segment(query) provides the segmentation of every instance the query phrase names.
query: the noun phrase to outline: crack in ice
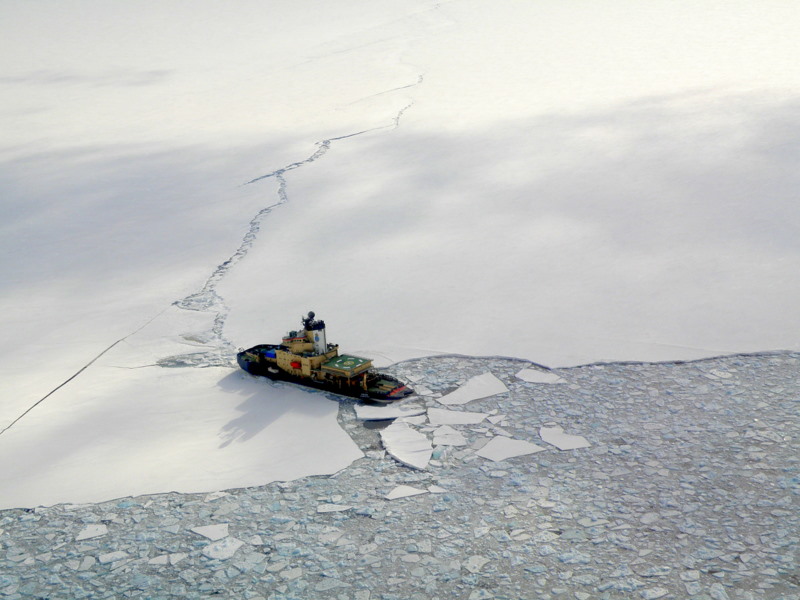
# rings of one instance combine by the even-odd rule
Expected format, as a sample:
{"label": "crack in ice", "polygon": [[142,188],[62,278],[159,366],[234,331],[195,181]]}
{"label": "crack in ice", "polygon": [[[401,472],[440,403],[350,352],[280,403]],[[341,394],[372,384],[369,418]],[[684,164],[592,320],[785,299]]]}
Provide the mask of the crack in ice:
{"label": "crack in ice", "polygon": [[[286,173],[312,163],[321,158],[328,152],[332,143],[376,131],[398,128],[403,115],[414,103],[409,101],[392,119],[390,124],[330,138],[317,142],[318,149],[306,159],[294,162],[281,168],[247,181],[244,185],[249,185],[267,179],[274,178],[278,183],[277,195],[278,201],[258,211],[250,221],[248,229],[239,246],[230,257],[218,265],[206,281],[200,290],[174,302],[173,305],[181,309],[202,312],[216,312],[211,332],[209,344],[212,348],[206,352],[170,356],[159,360],[158,365],[165,367],[179,367],[190,366],[199,367],[228,366],[232,365],[233,345],[225,336],[223,332],[229,309],[216,289],[227,273],[245,257],[257,239],[263,221],[272,210],[288,202]],[[403,87],[412,87],[423,82],[420,76],[417,82]]]}
{"label": "crack in ice", "polygon": [[140,331],[146,327],[167,310],[166,308],[132,332],[112,343],[72,375],[41,398],[29,407],[8,425],[0,431],[0,435],[6,432],[35,408],[56,392],[75,379],[99,359],[115,347]]}

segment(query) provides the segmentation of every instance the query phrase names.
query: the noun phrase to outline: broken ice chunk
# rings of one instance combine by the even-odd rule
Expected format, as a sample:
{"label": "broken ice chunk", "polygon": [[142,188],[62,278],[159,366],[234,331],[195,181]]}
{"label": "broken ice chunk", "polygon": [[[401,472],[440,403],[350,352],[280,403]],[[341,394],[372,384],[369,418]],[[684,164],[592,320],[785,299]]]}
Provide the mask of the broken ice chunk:
{"label": "broken ice chunk", "polygon": [[102,564],[106,564],[115,562],[128,558],[128,553],[121,551],[115,551],[103,554],[98,557],[98,561]]}
{"label": "broken ice chunk", "polygon": [[492,439],[476,452],[477,455],[497,462],[513,457],[531,454],[545,450],[546,449],[526,441],[514,439],[502,436],[497,436]]}
{"label": "broken ice chunk", "polygon": [[384,447],[391,456],[400,463],[413,468],[424,469],[427,465],[431,457],[432,451],[431,443],[425,435],[416,431],[406,424],[395,422],[379,432]]}
{"label": "broken ice chunk", "polygon": [[423,414],[421,415],[405,417],[399,417],[396,422],[401,422],[406,423],[410,425],[422,425],[426,423],[427,417]]}
{"label": "broken ice chunk", "polygon": [[390,492],[384,497],[388,500],[392,500],[427,493],[429,491],[420,489],[405,485],[399,485]]}
{"label": "broken ice chunk", "polygon": [[541,427],[539,431],[541,439],[545,442],[555,446],[561,450],[569,450],[589,447],[590,443],[582,436],[567,434],[564,433],[562,428],[558,426],[552,426],[550,427]]}
{"label": "broken ice chunk", "polygon": [[505,385],[495,376],[490,371],[481,375],[473,377],[460,387],[449,394],[437,399],[441,403],[447,405],[458,405],[467,403],[471,401],[503,393],[508,391]]}
{"label": "broken ice chunk", "polygon": [[228,536],[228,523],[223,524],[219,524],[195,527],[191,529],[192,532],[205,537],[213,541],[219,540]]}
{"label": "broken ice chunk", "polygon": [[728,379],[732,377],[731,373],[718,369],[712,369],[705,375],[709,378],[713,378]]}
{"label": "broken ice chunk", "polygon": [[435,430],[433,436],[433,444],[439,446],[463,446],[467,445],[467,441],[462,434],[448,425],[443,425]]}
{"label": "broken ice chunk", "polygon": [[433,425],[449,425],[476,424],[482,422],[487,415],[487,413],[447,410],[449,409],[428,408],[428,416],[429,422]]}
{"label": "broken ice chunk", "polygon": [[474,574],[479,573],[486,564],[490,562],[488,558],[478,555],[470,556],[464,564],[464,566],[469,572]]}
{"label": "broken ice chunk", "polygon": [[108,533],[107,526],[104,524],[92,524],[85,527],[76,537],[76,541],[80,541],[94,538],[103,536]]}
{"label": "broken ice chunk", "polygon": [[230,537],[213,542],[202,549],[202,554],[209,558],[219,560],[225,560],[231,558],[235,553],[244,543],[242,541],[232,537]]}
{"label": "broken ice chunk", "polygon": [[554,373],[535,369],[526,368],[520,371],[516,374],[516,377],[530,383],[540,383],[549,384],[566,383],[566,381]]}
{"label": "broken ice chunk", "polygon": [[230,495],[228,492],[220,491],[216,491],[218,492],[213,492],[206,495],[203,502],[211,502]]}
{"label": "broken ice chunk", "polygon": [[352,509],[352,506],[346,505],[342,505],[329,503],[325,503],[317,506],[317,513],[343,512]]}
{"label": "broken ice chunk", "polygon": [[356,404],[355,409],[357,418],[361,420],[385,420],[403,417],[409,417],[424,414],[426,409],[420,405],[414,404],[395,404],[383,406],[377,405],[360,405]]}

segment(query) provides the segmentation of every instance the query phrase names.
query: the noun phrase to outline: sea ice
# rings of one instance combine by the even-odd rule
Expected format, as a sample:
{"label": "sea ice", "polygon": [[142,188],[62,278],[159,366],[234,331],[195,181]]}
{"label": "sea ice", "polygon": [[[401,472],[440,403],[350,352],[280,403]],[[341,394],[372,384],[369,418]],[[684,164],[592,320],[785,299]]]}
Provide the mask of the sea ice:
{"label": "sea ice", "polygon": [[439,402],[446,405],[458,405],[467,403],[471,401],[503,393],[508,391],[505,385],[495,376],[490,371],[481,375],[473,377],[460,387],[452,392],[438,399]]}
{"label": "sea ice", "polygon": [[231,558],[244,543],[242,541],[232,537],[227,537],[227,538],[216,541],[203,548],[202,553],[205,556],[212,559],[221,560],[225,560]]}
{"label": "sea ice", "polygon": [[545,442],[555,446],[561,450],[569,450],[589,447],[590,443],[585,438],[581,436],[564,433],[562,428],[558,426],[541,427],[539,431],[541,439]]}
{"label": "sea ice", "polygon": [[516,377],[530,383],[538,383],[551,384],[566,383],[566,381],[554,373],[550,372],[547,372],[535,369],[526,368],[520,371],[516,374]]}
{"label": "sea ice", "polygon": [[192,532],[207,538],[213,541],[219,540],[228,536],[228,523],[223,524],[218,524],[195,527],[191,529]]}
{"label": "sea ice", "polygon": [[427,413],[429,422],[433,425],[453,425],[476,424],[481,422],[487,417],[487,413],[447,410],[449,409],[429,408]]}
{"label": "sea ice", "polygon": [[405,485],[398,485],[384,497],[388,500],[392,500],[412,496],[428,493],[428,490],[424,490]]}
{"label": "sea ice", "polygon": [[218,492],[213,492],[206,495],[203,502],[211,502],[230,495],[228,492],[220,491],[216,491]]}
{"label": "sea ice", "polygon": [[465,446],[468,442],[462,434],[448,425],[443,425],[435,430],[433,436],[433,444],[439,446]]}
{"label": "sea ice", "polygon": [[477,455],[497,462],[513,457],[531,454],[545,450],[544,448],[523,440],[518,440],[502,436],[494,437],[480,449],[476,451]]}
{"label": "sea ice", "polygon": [[122,551],[115,551],[103,554],[98,557],[98,561],[102,564],[106,564],[119,561],[127,558],[128,554]]}
{"label": "sea ice", "polygon": [[399,417],[396,422],[401,422],[406,423],[410,425],[421,425],[426,423],[427,419],[426,414],[421,415],[405,417]]}
{"label": "sea ice", "polygon": [[432,454],[432,445],[426,436],[411,428],[408,424],[395,422],[380,432],[383,445],[389,454],[399,462],[412,468],[423,469],[427,466]]}
{"label": "sea ice", "polygon": [[490,560],[483,556],[478,555],[470,556],[464,564],[464,566],[469,572],[474,574],[479,573],[486,564],[490,562]]}
{"label": "sea ice", "polygon": [[0,509],[72,502],[94,502],[168,490],[197,493],[260,485],[311,475],[333,474],[364,455],[336,420],[340,404],[293,386],[274,386],[229,368],[181,369],[121,369],[112,365],[125,363],[134,353],[127,344],[105,362],[99,360],[81,376],[82,386],[65,386],[59,393],[58,402],[44,402],[0,438]]}
{"label": "sea ice", "polygon": [[728,379],[732,377],[731,373],[724,371],[720,369],[712,369],[706,374],[712,376],[716,378],[724,379]]}
{"label": "sea ice", "polygon": [[317,513],[343,512],[352,509],[352,506],[348,505],[344,505],[329,503],[325,503],[317,506]]}
{"label": "sea ice", "polygon": [[400,403],[383,406],[377,405],[367,405],[359,404],[355,405],[355,410],[357,418],[361,420],[385,420],[403,417],[411,417],[424,414],[426,409],[420,405],[414,404],[405,404]]}
{"label": "sea ice", "polygon": [[106,535],[108,532],[107,526],[103,524],[90,524],[85,527],[76,537],[76,541],[80,541],[94,538]]}

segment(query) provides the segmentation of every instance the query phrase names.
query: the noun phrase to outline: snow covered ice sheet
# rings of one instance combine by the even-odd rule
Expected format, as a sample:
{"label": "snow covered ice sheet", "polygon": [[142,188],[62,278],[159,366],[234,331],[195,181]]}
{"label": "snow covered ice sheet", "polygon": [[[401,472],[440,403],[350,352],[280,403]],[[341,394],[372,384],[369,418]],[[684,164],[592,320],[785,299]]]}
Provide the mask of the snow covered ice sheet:
{"label": "snow covered ice sheet", "polygon": [[129,370],[121,382],[118,369],[107,367],[85,374],[84,388],[66,388],[50,402],[43,403],[0,438],[0,508],[103,501],[114,498],[160,491],[200,492],[256,485],[305,475],[334,473],[363,455],[337,422],[338,403],[291,386],[276,387],[229,368]]}
{"label": "snow covered ice sheet", "polygon": [[509,391],[503,382],[490,372],[488,372],[471,378],[465,383],[457,389],[446,395],[437,399],[441,403],[447,405],[459,405]]}

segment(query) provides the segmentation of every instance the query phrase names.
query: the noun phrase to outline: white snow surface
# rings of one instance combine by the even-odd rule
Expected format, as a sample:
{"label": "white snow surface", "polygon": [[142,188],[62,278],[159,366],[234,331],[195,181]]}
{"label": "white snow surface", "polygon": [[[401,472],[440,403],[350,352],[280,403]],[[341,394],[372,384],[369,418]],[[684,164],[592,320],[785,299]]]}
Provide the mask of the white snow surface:
{"label": "white snow surface", "polygon": [[[356,453],[335,431],[335,405],[322,396],[266,385],[235,373],[231,360],[236,348],[276,340],[310,308],[329,323],[328,339],[381,364],[438,353],[515,356],[553,367],[607,360],[671,360],[759,350],[800,349],[795,323],[800,319],[800,208],[794,195],[799,186],[800,47],[795,43],[798,3],[702,2],[592,3],[385,0],[239,2],[235,10],[209,0],[150,4],[48,1],[3,4],[0,71],[0,328],[0,477],[4,506],[98,499],[149,491],[222,489],[342,468]],[[331,444],[323,461],[311,456],[318,429]]]}

